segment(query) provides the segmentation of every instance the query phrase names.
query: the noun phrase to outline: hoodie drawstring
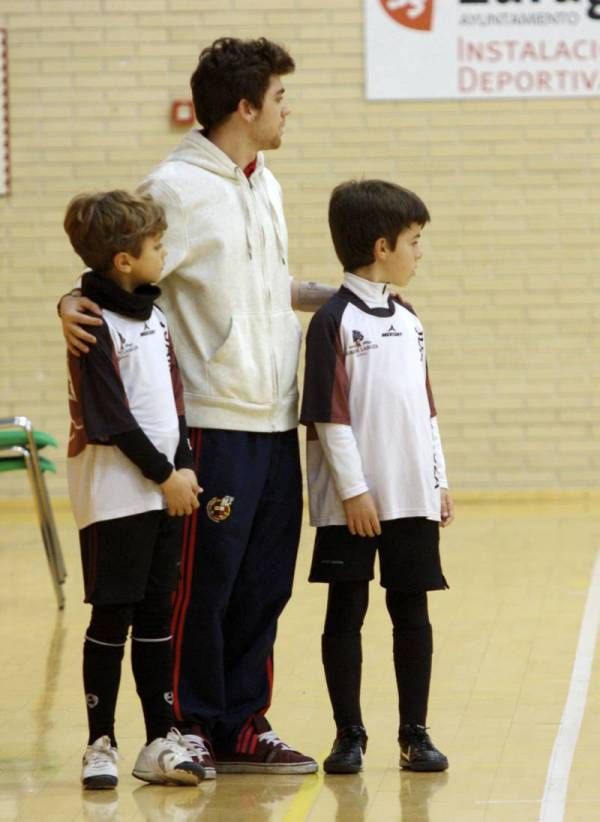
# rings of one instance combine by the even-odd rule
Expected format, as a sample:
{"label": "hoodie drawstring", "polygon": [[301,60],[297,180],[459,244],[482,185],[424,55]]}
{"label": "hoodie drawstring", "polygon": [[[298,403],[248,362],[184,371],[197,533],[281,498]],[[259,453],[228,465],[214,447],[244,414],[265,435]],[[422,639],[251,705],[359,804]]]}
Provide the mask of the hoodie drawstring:
{"label": "hoodie drawstring", "polygon": [[252,260],[253,255],[252,250],[251,231],[252,211],[249,205],[247,189],[249,182],[240,166],[235,166],[235,173],[239,180],[242,196],[244,215],[245,235],[247,251],[249,259]]}
{"label": "hoodie drawstring", "polygon": [[260,182],[260,187],[268,204],[272,222],[275,233],[280,260],[284,266],[286,264],[285,253],[285,248],[282,237],[282,231],[279,216],[271,199],[262,182],[262,177],[258,175],[258,179]]}

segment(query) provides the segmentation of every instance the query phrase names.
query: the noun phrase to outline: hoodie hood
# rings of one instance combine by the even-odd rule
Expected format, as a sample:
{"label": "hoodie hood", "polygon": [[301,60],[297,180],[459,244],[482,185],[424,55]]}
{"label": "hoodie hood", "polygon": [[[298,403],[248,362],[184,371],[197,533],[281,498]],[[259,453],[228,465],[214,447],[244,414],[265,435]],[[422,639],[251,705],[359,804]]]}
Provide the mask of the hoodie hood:
{"label": "hoodie hood", "polygon": [[251,189],[256,189],[264,199],[267,205],[277,241],[279,257],[285,265],[286,259],[285,244],[281,222],[276,209],[264,183],[263,174],[265,164],[263,152],[257,152],[256,164],[250,179],[245,175],[244,170],[219,148],[204,136],[200,130],[194,129],[187,133],[177,148],[166,159],[163,163],[178,162],[188,163],[240,185],[242,194],[242,205],[245,216],[245,232],[247,253],[250,260],[253,256],[252,237],[252,222],[254,210],[251,201]]}

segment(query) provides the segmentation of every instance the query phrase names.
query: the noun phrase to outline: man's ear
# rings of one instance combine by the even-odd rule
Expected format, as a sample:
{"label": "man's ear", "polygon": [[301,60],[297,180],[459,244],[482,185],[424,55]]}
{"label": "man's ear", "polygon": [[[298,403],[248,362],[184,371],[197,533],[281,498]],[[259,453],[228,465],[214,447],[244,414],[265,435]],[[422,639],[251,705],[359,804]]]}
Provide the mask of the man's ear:
{"label": "man's ear", "polygon": [[116,253],[113,258],[112,262],[115,270],[121,273],[131,273],[131,256],[126,252],[122,251]]}
{"label": "man's ear", "polygon": [[258,112],[254,105],[251,102],[244,98],[242,98],[239,102],[236,110],[242,119],[246,122],[252,122],[256,117]]}

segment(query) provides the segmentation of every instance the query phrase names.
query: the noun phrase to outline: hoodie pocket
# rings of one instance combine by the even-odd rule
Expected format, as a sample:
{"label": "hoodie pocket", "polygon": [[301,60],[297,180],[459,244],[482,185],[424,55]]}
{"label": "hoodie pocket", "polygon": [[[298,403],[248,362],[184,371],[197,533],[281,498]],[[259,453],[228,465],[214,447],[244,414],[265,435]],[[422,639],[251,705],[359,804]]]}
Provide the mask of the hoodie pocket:
{"label": "hoodie pocket", "polygon": [[254,404],[271,404],[273,400],[272,354],[266,317],[259,315],[236,315],[232,317],[228,336],[212,357],[206,364],[207,394],[211,396],[226,398]]}
{"label": "hoodie pocket", "polygon": [[275,356],[278,380],[278,390],[279,396],[285,398],[297,394],[297,375],[299,355],[302,339],[302,328],[293,310],[288,310],[273,317],[273,321]]}

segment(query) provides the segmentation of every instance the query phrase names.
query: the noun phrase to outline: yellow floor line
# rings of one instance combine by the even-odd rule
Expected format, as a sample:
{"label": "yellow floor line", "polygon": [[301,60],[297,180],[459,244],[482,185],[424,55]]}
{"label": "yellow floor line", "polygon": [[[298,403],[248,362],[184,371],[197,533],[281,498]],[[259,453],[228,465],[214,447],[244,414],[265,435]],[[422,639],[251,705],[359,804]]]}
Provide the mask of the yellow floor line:
{"label": "yellow floor line", "polygon": [[[283,822],[304,822],[307,820],[311,810],[323,786],[324,773],[321,765],[317,774],[311,774],[306,776],[283,818]],[[328,755],[329,750],[325,750],[318,756],[318,760],[321,764],[323,759]]]}

